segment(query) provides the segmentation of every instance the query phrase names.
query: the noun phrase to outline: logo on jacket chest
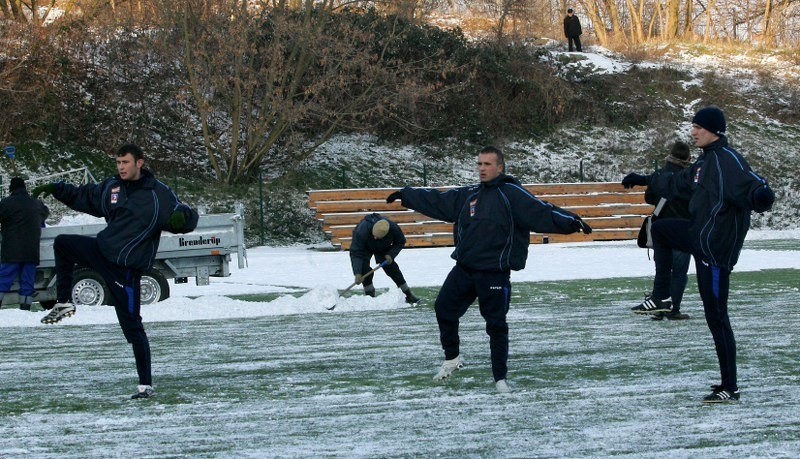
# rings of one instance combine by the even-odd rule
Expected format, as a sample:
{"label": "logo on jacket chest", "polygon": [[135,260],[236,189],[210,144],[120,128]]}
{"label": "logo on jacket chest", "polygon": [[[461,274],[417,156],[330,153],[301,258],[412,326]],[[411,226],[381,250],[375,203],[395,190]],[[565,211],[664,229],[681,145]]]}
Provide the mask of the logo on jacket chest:
{"label": "logo on jacket chest", "polygon": [[473,199],[475,200],[470,201],[469,208],[470,217],[474,217],[476,213],[477,201],[477,199]]}
{"label": "logo on jacket chest", "polygon": [[702,166],[700,166],[696,169],[694,177],[694,183],[697,184],[698,184],[700,180],[700,176],[702,168]]}
{"label": "logo on jacket chest", "polygon": [[121,189],[120,187],[115,187],[111,189],[110,200],[110,204],[115,204],[119,202],[119,197]]}

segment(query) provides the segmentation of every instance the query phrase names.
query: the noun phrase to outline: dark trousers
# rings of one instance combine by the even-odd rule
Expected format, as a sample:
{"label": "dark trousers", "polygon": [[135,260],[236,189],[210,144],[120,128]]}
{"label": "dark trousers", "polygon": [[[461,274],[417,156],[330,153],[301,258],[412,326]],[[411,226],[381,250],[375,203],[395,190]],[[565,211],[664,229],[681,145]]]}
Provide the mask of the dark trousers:
{"label": "dark trousers", "polygon": [[[34,295],[35,291],[34,282],[35,284],[36,263],[2,263],[0,266],[0,293],[9,293],[13,283],[19,276],[20,284],[19,293],[20,297],[30,297]],[[20,302],[24,301],[20,298]]]}
{"label": "dark trousers", "polygon": [[[393,262],[383,268],[384,272],[391,278],[398,287],[399,287],[407,283],[396,261]],[[372,268],[369,263],[371,259],[367,258],[363,262],[361,268],[361,273],[369,272]],[[373,284],[374,273],[373,273],[363,279],[363,286],[366,288]],[[374,256],[376,263],[380,263],[385,261],[385,253],[376,253]]]}
{"label": "dark trousers", "polygon": [[575,48],[578,52],[582,52],[582,48],[580,38],[579,36],[570,36],[572,37],[568,37],[568,47],[570,52],[574,51],[573,50],[573,42]]}
{"label": "dark trousers", "polygon": [[691,253],[676,250],[672,250],[672,264],[670,284],[670,294],[674,311],[679,311],[682,300],[688,281],[688,270],[691,259]]}
{"label": "dark trousers", "polygon": [[[729,318],[727,303],[729,291],[730,270],[710,265],[695,254],[698,288],[703,304],[706,321],[712,335],[720,367],[721,383],[724,389],[733,391],[738,390],[736,362],[736,344]],[[692,248],[689,232],[689,220],[677,219],[665,219],[655,221],[652,228],[654,257],[656,268],[656,279],[654,283],[653,297],[663,299],[669,297],[670,273],[673,268],[672,250],[690,252]]]}
{"label": "dark trousers", "polygon": [[507,377],[507,367],[509,343],[506,316],[509,309],[511,289],[509,272],[492,272],[471,270],[457,264],[449,273],[436,299],[435,310],[440,333],[440,341],[447,360],[453,359],[459,355],[460,340],[458,335],[459,321],[476,298],[479,302],[480,312],[486,322],[486,332],[489,336],[493,377],[496,382]]}
{"label": "dark trousers", "polygon": [[140,314],[140,290],[141,272],[111,263],[101,253],[96,238],[77,235],[58,235],[54,242],[57,282],[57,302],[70,304],[75,264],[91,268],[102,277],[110,294],[110,303],[114,306],[120,326],[126,339],[132,346],[140,384],[152,386],[151,357],[149,342],[143,326]]}

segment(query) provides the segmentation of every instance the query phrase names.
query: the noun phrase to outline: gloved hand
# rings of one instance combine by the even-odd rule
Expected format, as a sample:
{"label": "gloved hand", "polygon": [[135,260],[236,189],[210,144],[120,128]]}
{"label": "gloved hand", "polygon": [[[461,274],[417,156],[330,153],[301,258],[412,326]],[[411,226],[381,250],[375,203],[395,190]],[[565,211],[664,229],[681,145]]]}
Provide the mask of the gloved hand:
{"label": "gloved hand", "polygon": [[35,187],[32,191],[32,196],[35,198],[39,198],[40,195],[44,195],[41,197],[46,197],[53,194],[56,190],[57,186],[55,183],[50,183],[42,185]]}
{"label": "gloved hand", "polygon": [[386,198],[386,203],[392,203],[397,200],[402,199],[402,195],[400,191],[396,191],[392,193]]}
{"label": "gloved hand", "polygon": [[592,229],[592,228],[581,219],[577,218],[571,223],[571,227],[577,232],[577,231],[581,231],[585,234],[591,234],[593,230]]}
{"label": "gloved hand", "polygon": [[184,212],[181,210],[175,210],[171,215],[169,219],[169,223],[172,230],[178,231],[182,229],[186,223],[186,218]]}
{"label": "gloved hand", "polygon": [[360,274],[356,274],[354,277],[354,282],[357,286],[358,285],[362,284],[363,280],[363,276]]}
{"label": "gloved hand", "polygon": [[754,190],[752,194],[752,208],[755,212],[762,213],[770,210],[775,200],[775,196],[773,191],[769,186],[765,184]]}
{"label": "gloved hand", "polygon": [[622,185],[627,189],[631,188],[635,186],[647,186],[647,176],[642,175],[634,173],[630,173],[621,181]]}
{"label": "gloved hand", "polygon": [[384,257],[387,263],[387,265],[389,265],[393,263],[393,257],[390,255],[388,254]]}

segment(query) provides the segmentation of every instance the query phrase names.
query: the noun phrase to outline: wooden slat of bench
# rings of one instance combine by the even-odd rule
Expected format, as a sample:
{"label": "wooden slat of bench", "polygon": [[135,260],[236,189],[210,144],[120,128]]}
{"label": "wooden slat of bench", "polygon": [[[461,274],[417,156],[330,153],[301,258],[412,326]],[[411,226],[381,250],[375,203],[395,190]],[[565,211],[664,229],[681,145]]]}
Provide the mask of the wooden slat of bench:
{"label": "wooden slat of bench", "polygon": [[[531,234],[530,241],[531,244],[541,244],[545,235],[551,243],[601,241],[624,240],[635,239],[638,233],[638,229],[600,229],[589,235],[585,235],[582,233],[574,233],[569,235],[555,234],[550,234],[544,235],[535,233]],[[453,246],[452,233],[431,233],[420,235],[411,235],[407,236],[407,240],[406,247],[424,247]],[[349,250],[351,238],[347,237],[337,240],[343,250]]]}
{"label": "wooden slat of bench", "polygon": [[[361,221],[366,216],[373,212],[348,212],[346,213],[333,213],[317,214],[318,219],[324,221],[326,225],[332,226],[353,224],[354,225]],[[417,212],[403,210],[405,211],[393,211],[379,212],[384,216],[397,223],[401,223],[430,220],[431,219]]]}
{"label": "wooden slat of bench", "polygon": [[[634,228],[640,228],[644,216],[634,215],[632,216],[616,216],[592,218],[587,218],[586,221],[594,230],[603,229]],[[423,222],[402,223],[398,224],[406,236],[430,233],[451,232],[453,224],[449,223],[437,221],[425,221]],[[356,225],[354,224],[347,225],[325,226],[323,229],[326,234],[335,239],[350,237]]]}
{"label": "wooden slat of bench", "polygon": [[[628,203],[635,204],[644,202],[643,193],[598,193],[594,194],[552,195],[539,196],[539,198],[558,207],[583,206]],[[316,212],[322,213],[353,212],[357,211],[366,212],[380,212],[390,210],[399,210],[404,208],[397,202],[389,204],[382,200],[345,200],[341,201],[316,201]]]}
{"label": "wooden slat of bench", "polygon": [[[585,182],[580,183],[532,184],[523,184],[525,188],[535,195],[591,194],[601,192],[641,194],[641,190],[623,188],[619,182]],[[309,207],[315,208],[320,201],[374,200],[384,200],[392,192],[397,191],[400,187],[392,188],[350,189],[316,190],[306,191],[309,198]],[[443,191],[456,188],[456,186],[437,187],[435,188]]]}

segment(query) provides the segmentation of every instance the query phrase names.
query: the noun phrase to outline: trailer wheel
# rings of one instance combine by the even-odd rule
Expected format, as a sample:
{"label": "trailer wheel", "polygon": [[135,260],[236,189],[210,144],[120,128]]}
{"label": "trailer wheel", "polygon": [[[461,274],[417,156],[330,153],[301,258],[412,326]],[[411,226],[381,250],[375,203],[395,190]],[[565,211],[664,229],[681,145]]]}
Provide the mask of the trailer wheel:
{"label": "trailer wheel", "polygon": [[71,297],[74,304],[79,305],[99,305],[106,304],[110,297],[110,293],[102,277],[96,272],[88,268],[77,268],[75,271]]}
{"label": "trailer wheel", "polygon": [[167,299],[170,293],[169,289],[169,285],[166,278],[158,270],[152,270],[142,275],[141,280],[141,304],[152,304]]}

